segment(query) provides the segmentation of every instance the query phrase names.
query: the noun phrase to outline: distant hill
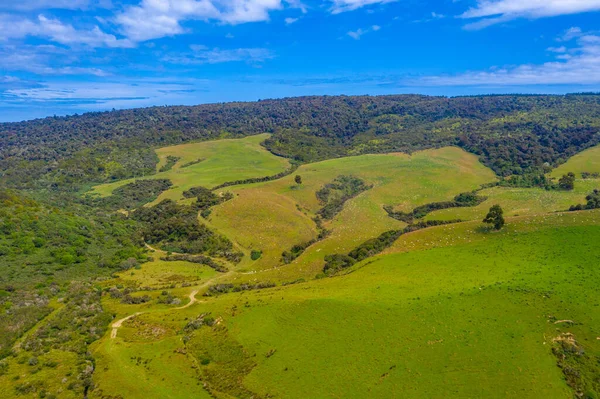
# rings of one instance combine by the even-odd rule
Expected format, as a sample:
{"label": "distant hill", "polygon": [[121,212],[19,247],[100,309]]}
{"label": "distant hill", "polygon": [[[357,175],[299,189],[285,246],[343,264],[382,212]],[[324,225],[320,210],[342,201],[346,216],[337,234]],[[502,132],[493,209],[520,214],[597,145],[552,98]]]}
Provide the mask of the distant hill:
{"label": "distant hill", "polygon": [[481,157],[482,161],[499,175],[521,174],[560,164],[573,155],[600,142],[600,94],[558,96],[484,96],[447,98],[416,95],[378,96],[327,96],[290,98],[244,103],[229,103],[188,106],[157,107],[48,118],[24,122],[0,124],[0,183],[14,188],[49,187],[74,190],[88,182],[105,182],[152,173],[158,160],[152,149],[166,145],[228,137],[239,137],[268,132],[274,135],[263,144],[274,153],[302,163],[350,155],[396,151],[406,152],[455,144]]}

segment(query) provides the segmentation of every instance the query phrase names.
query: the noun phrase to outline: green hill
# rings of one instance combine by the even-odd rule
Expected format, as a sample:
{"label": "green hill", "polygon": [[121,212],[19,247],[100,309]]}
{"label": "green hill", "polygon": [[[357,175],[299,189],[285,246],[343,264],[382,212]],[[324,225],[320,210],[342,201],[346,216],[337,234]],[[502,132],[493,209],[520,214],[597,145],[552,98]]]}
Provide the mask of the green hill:
{"label": "green hill", "polygon": [[[415,96],[314,97],[192,107],[166,107],[102,113],[0,125],[0,185],[0,233],[0,398],[314,398],[329,397],[358,398],[596,398],[600,393],[600,246],[600,178],[597,166],[600,96],[499,96],[454,98]],[[492,205],[500,205],[507,224],[498,231],[482,222]]]}

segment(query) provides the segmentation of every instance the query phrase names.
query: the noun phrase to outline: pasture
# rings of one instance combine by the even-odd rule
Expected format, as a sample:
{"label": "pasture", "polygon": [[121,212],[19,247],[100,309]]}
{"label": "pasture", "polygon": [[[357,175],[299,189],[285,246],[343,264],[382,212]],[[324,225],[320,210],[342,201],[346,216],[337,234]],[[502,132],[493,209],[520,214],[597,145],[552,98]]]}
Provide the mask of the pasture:
{"label": "pasture", "polygon": [[[113,342],[107,336],[97,344],[98,364],[117,380],[103,378],[100,388],[135,380],[152,381],[152,368],[168,362],[170,369],[161,375],[172,383],[157,381],[168,397],[176,397],[172,387],[195,376],[192,365],[201,360],[198,371],[209,376],[211,371],[240,384],[225,387],[208,377],[208,383],[219,389],[223,398],[232,392],[250,392],[262,397],[390,397],[427,398],[431,397],[568,398],[572,396],[552,353],[553,340],[562,333],[572,333],[590,356],[599,355],[600,297],[596,288],[600,281],[600,247],[594,244],[600,237],[600,211],[587,211],[508,219],[507,229],[492,233],[475,221],[417,231],[403,237],[384,254],[361,262],[345,275],[286,286],[210,297],[185,309],[146,313],[127,323]],[[172,352],[181,345],[176,338],[186,323],[202,314],[211,314],[220,324],[189,333],[187,359]],[[146,367],[134,366],[133,348],[141,354],[153,352],[156,364]],[[146,395],[143,388],[127,392],[132,399]],[[140,328],[160,333],[139,336]],[[245,369],[232,364],[249,364]]]}
{"label": "pasture", "polygon": [[[274,175],[285,170],[289,167],[289,163],[286,159],[275,156],[259,145],[270,135],[266,134],[262,134],[239,139],[228,139],[179,145],[157,149],[156,152],[160,160],[157,166],[157,171],[166,163],[169,156],[179,158],[169,171],[160,172],[143,178],[162,179],[168,179],[172,181],[173,185],[170,189],[162,193],[153,203],[157,203],[165,199],[180,200],[183,192],[193,187],[201,186],[210,188],[229,181]],[[129,179],[94,187],[88,194],[104,197],[110,195],[117,188],[134,181],[136,179]],[[201,160],[189,166],[184,165]]]}
{"label": "pasture", "polygon": [[595,173],[600,173],[600,144],[575,155],[567,160],[567,162],[554,169],[551,173],[551,177],[559,178],[563,175],[569,172],[575,173],[580,178],[582,172]]}
{"label": "pasture", "polygon": [[[211,225],[245,248],[263,250],[263,257],[252,264],[244,263],[246,269],[258,271],[266,270],[260,277],[282,280],[295,278],[299,276],[311,278],[322,269],[324,255],[348,251],[357,245],[388,230],[401,227],[405,224],[390,218],[383,209],[383,205],[395,205],[399,209],[410,210],[414,207],[428,202],[450,199],[458,193],[475,189],[484,183],[495,180],[494,174],[478,162],[476,157],[455,147],[448,147],[440,149],[423,151],[410,155],[402,154],[366,155],[335,159],[301,166],[294,174],[275,181],[227,188],[236,194],[236,198],[214,208],[210,218]],[[282,266],[280,262],[281,253],[295,245],[316,237],[316,227],[312,219],[321,206],[315,194],[319,189],[340,175],[351,175],[362,179],[373,187],[347,202],[341,212],[330,221],[324,223],[325,228],[332,231],[327,238],[313,245],[290,265]],[[294,175],[302,176],[302,184],[295,184]]]}

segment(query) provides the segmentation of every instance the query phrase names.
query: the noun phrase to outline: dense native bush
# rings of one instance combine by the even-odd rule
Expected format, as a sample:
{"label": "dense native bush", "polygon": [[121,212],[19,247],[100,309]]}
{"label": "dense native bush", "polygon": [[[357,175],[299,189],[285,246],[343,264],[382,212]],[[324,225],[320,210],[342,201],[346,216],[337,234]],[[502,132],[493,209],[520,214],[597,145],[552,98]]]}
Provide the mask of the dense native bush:
{"label": "dense native bush", "polygon": [[[185,261],[193,263],[202,264],[210,267],[219,272],[224,273],[228,271],[226,267],[219,263],[215,261],[209,257],[201,255],[177,254],[172,254],[165,257],[161,257],[161,260],[168,261]],[[238,258],[234,258],[234,261],[239,262],[241,259],[241,254],[238,261]]]}
{"label": "dense native bush", "polygon": [[339,254],[329,255],[325,257],[325,264],[323,272],[328,275],[332,275],[339,271],[352,266],[357,262],[375,255],[381,252],[385,249],[389,247],[401,236],[408,233],[429,227],[455,223],[462,221],[457,219],[455,220],[442,221],[438,220],[421,221],[399,230],[392,230],[382,233],[379,237],[372,239],[366,241],[351,251],[347,255]]}
{"label": "dense native bush", "polygon": [[322,206],[322,207],[317,213],[317,215],[326,220],[330,220],[342,210],[345,202],[355,197],[361,193],[372,188],[372,185],[368,185],[362,180],[353,176],[342,176],[344,175],[336,177],[333,182],[327,184],[317,191],[316,195]]}
{"label": "dense native bush", "polygon": [[145,241],[152,245],[160,245],[164,250],[177,253],[196,254],[206,254],[210,256],[222,257],[235,262],[242,258],[233,248],[233,244],[225,237],[216,233],[198,221],[198,209],[191,206],[180,205],[171,200],[165,200],[152,207],[139,208],[130,215],[133,219],[143,224],[142,234]]}
{"label": "dense native bush", "polygon": [[89,200],[90,204],[100,207],[110,209],[120,209],[131,210],[153,201],[163,192],[167,190],[172,186],[172,182],[167,179],[148,179],[144,180],[138,180],[115,189],[110,196],[102,198],[93,198]]}
{"label": "dense native bush", "polygon": [[212,104],[189,107],[157,107],[48,118],[25,122],[0,124],[0,182],[15,188],[44,187],[63,190],[76,190],[86,183],[110,181],[154,173],[158,159],[152,148],[192,141],[218,139],[226,130],[230,138],[267,132],[274,134],[263,144],[272,152],[302,163],[355,154],[400,151],[409,152],[448,145],[457,145],[481,157],[482,161],[501,176],[526,173],[543,169],[544,165],[555,166],[575,154],[600,142],[600,95],[536,96],[482,96],[449,98],[414,95],[391,96],[329,96],[290,98],[249,103]]}
{"label": "dense native bush", "polygon": [[175,164],[180,160],[180,157],[169,155],[167,157],[165,165],[162,166],[159,170],[159,172],[166,172],[172,169]]}
{"label": "dense native bush", "polygon": [[572,211],[586,210],[595,209],[600,209],[600,190],[594,188],[593,192],[586,196],[587,204],[580,204],[571,206],[569,210]]}
{"label": "dense native bush", "polygon": [[459,194],[451,201],[437,202],[426,204],[413,209],[411,212],[400,212],[394,211],[392,206],[384,206],[384,209],[390,217],[408,223],[413,223],[415,219],[421,219],[431,212],[442,209],[461,207],[473,207],[478,205],[485,201],[487,197],[478,196],[476,192],[468,192]]}

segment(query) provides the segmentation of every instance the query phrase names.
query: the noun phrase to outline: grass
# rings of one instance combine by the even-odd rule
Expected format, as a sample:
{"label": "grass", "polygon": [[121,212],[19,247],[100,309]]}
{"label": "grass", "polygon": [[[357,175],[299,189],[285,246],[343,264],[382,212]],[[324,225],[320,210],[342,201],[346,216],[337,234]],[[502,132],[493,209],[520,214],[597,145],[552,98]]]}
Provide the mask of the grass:
{"label": "grass", "polygon": [[[279,397],[463,397],[566,398],[571,396],[551,351],[552,339],[562,332],[572,331],[590,354],[600,354],[600,344],[596,338],[600,332],[600,295],[596,288],[600,280],[600,270],[596,267],[600,249],[595,243],[600,237],[600,212],[594,211],[541,217],[509,219],[508,229],[499,233],[482,231],[478,222],[455,225],[450,233],[458,237],[472,236],[455,242],[449,247],[434,247],[420,243],[411,252],[387,254],[364,262],[351,274],[287,287],[227,296],[204,305],[202,309],[223,317],[232,336],[254,355],[258,364],[244,380],[245,386],[258,394]],[[450,227],[446,226],[410,234],[423,238]],[[576,320],[576,325],[555,325],[553,319]],[[273,357],[264,356],[275,350]]]}
{"label": "grass", "polygon": [[586,202],[585,197],[596,188],[600,188],[600,180],[588,179],[577,179],[574,191],[550,191],[540,188],[518,188],[498,187],[482,190],[479,195],[489,197],[486,201],[475,207],[444,209],[430,213],[424,220],[450,220],[454,219],[471,220],[482,220],[492,205],[500,204],[504,210],[506,216],[533,215],[567,210],[572,205]]}
{"label": "grass", "polygon": [[157,341],[143,342],[125,342],[118,337],[114,340],[101,341],[99,345],[93,348],[96,362],[95,380],[98,386],[89,395],[90,399],[107,397],[111,395],[126,398],[156,398],[175,399],[196,398],[201,399],[210,397],[195,376],[195,371],[191,368],[194,364],[186,354],[177,351],[182,345],[180,337],[171,336]]}
{"label": "grass", "polygon": [[[266,134],[262,134],[239,139],[229,139],[179,145],[157,149],[156,152],[160,160],[157,166],[157,170],[167,163],[167,157],[172,156],[180,158],[170,170],[145,177],[156,179],[170,179],[174,186],[160,195],[153,203],[157,203],[165,199],[181,200],[183,192],[193,187],[201,186],[210,188],[226,182],[241,179],[273,175],[285,170],[289,167],[289,163],[286,159],[275,156],[259,145],[270,135]],[[117,188],[134,181],[136,179],[129,179],[94,187],[89,193],[93,195],[108,196]],[[201,162],[182,168],[181,166],[199,159],[205,159]]]}
{"label": "grass", "polygon": [[[280,266],[279,260],[282,252],[294,245],[316,236],[316,227],[312,219],[321,206],[314,193],[339,175],[354,175],[375,186],[346,203],[344,209],[330,222],[324,224],[332,233],[328,238],[314,245],[292,264],[277,270],[261,274],[261,278],[284,280],[300,276],[312,277],[322,269],[324,255],[348,251],[360,243],[385,231],[404,226],[401,222],[389,218],[382,207],[387,204],[395,204],[400,209],[409,210],[416,206],[433,201],[450,199],[456,194],[478,188],[481,184],[495,180],[493,173],[478,162],[476,157],[453,146],[441,149],[418,152],[410,156],[405,154],[367,155],[330,160],[301,166],[294,174],[276,181],[236,187],[232,190],[238,197],[215,208],[210,219],[211,225],[245,248],[263,250],[263,257],[252,264],[243,264],[250,270],[267,270]],[[299,186],[293,182],[295,174],[302,176],[303,183]],[[443,176],[454,176],[450,180]]]}
{"label": "grass", "polygon": [[[185,262],[152,261],[104,283],[153,288],[133,295],[150,295],[153,301],[140,305],[126,305],[106,296],[102,305],[118,319],[139,312],[146,312],[124,323],[113,340],[108,333],[92,347],[96,365],[94,380],[98,385],[89,398],[120,395],[129,398],[210,397],[202,383],[217,397],[315,397],[374,398],[405,397],[568,398],[573,396],[552,352],[553,339],[566,332],[574,334],[589,356],[600,356],[600,270],[597,265],[600,254],[600,211],[554,213],[581,202],[597,185],[597,180],[578,180],[572,192],[493,187],[480,193],[490,198],[478,207],[434,211],[427,219],[463,219],[472,221],[421,230],[403,236],[382,254],[359,263],[337,277],[314,280],[327,254],[346,252],[385,231],[405,226],[387,215],[382,205],[394,205],[396,210],[409,211],[418,205],[445,200],[495,180],[493,173],[478,162],[477,157],[452,147],[411,154],[362,155],[303,165],[294,174],[275,181],[225,188],[236,197],[214,208],[206,223],[232,240],[242,251],[261,250],[263,255],[253,262],[248,255],[230,274],[218,274],[209,268]],[[325,225],[332,235],[312,246],[290,265],[280,265],[281,252],[318,234],[313,218],[321,206],[314,193],[339,175],[354,175],[374,187],[347,202],[341,212]],[[274,288],[200,298],[207,285],[227,281],[232,283],[274,281],[281,284]],[[182,169],[180,165],[205,157],[186,145],[159,154],[162,166],[169,155],[181,157],[169,173],[177,175],[206,164],[211,158]],[[505,230],[492,232],[479,222],[493,203],[501,204],[508,218]],[[165,194],[178,200],[185,184],[212,186],[229,171],[207,177],[199,170]],[[155,302],[162,289],[171,283],[176,286],[167,290],[186,304],[191,290],[200,290],[198,303],[183,309]],[[219,320],[215,326],[188,332],[183,327],[203,314]],[[236,164],[231,151],[220,164]],[[226,181],[250,177],[231,172]],[[282,164],[260,177],[283,170],[286,165]],[[284,286],[280,285],[300,278],[309,281]],[[302,176],[301,185],[293,183],[295,174]],[[571,320],[575,323],[555,324],[555,320]]]}
{"label": "grass", "polygon": [[156,288],[169,287],[169,285],[186,283],[196,285],[205,280],[212,277],[217,273],[210,267],[204,265],[183,261],[163,261],[158,258],[162,255],[158,254],[154,256],[155,260],[143,264],[140,270],[131,270],[120,274],[120,278],[127,286],[129,282],[136,286]]}
{"label": "grass", "polygon": [[573,172],[579,177],[582,172],[600,173],[600,145],[591,148],[575,155],[568,160],[568,161],[552,171],[551,176],[557,178],[559,178],[569,172]]}

